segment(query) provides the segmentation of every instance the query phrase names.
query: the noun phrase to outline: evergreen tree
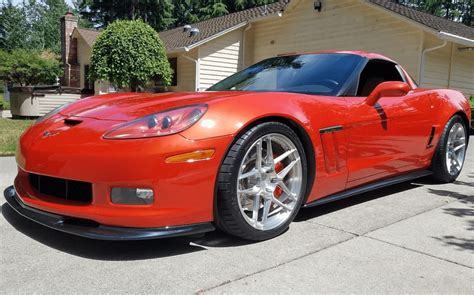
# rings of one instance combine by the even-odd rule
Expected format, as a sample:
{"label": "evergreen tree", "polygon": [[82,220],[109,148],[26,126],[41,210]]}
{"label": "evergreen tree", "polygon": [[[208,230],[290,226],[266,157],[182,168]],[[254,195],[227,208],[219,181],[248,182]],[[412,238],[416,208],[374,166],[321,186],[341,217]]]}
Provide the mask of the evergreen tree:
{"label": "evergreen tree", "polygon": [[98,27],[104,28],[115,20],[136,20],[140,19],[151,25],[155,30],[160,31],[170,27],[176,21],[173,17],[173,5],[171,0],[111,0],[107,1],[103,0],[82,0],[79,5],[79,9],[82,16],[83,16]]}
{"label": "evergreen tree", "polygon": [[174,26],[180,26],[195,23],[199,21],[199,2],[194,0],[174,0],[174,15],[175,19]]}
{"label": "evergreen tree", "polygon": [[461,22],[469,26],[474,26],[474,1],[470,0],[452,0],[448,1],[444,0],[393,0],[397,3],[404,5],[435,15],[449,19],[457,22]]}
{"label": "evergreen tree", "polygon": [[5,50],[10,51],[14,49],[24,49],[29,47],[26,37],[29,33],[28,25],[26,21],[26,17],[25,10],[21,7],[13,5],[11,0],[7,2],[2,3],[0,10],[0,48]]}

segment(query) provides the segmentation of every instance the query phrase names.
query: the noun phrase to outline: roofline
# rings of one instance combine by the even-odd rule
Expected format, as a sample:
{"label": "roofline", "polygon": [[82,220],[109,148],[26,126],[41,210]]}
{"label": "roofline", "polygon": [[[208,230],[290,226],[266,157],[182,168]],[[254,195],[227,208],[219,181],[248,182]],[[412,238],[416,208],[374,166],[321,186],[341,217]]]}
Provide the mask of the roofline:
{"label": "roofline", "polygon": [[474,47],[474,40],[453,34],[441,31],[438,34],[439,38],[445,40],[449,41],[463,45],[470,47]]}
{"label": "roofline", "polygon": [[219,32],[204,39],[190,45],[173,49],[174,50],[167,51],[167,54],[170,54],[182,52],[188,52],[195,48],[200,46],[211,41],[231,32],[239,29],[251,23],[264,20],[271,18],[277,17],[281,17],[282,15],[282,11],[272,13],[246,21],[245,21],[234,26]]}
{"label": "roofline", "polygon": [[234,31],[247,25],[247,22],[243,22],[236,25],[225,30],[219,32],[204,39],[192,44],[188,46],[180,47],[173,50],[168,51],[167,53],[187,52],[193,49],[213,40],[233,31]]}
{"label": "roofline", "polygon": [[85,44],[90,48],[92,48],[85,39],[80,32],[80,31],[78,30],[82,28],[75,27],[69,37],[73,37],[76,34],[80,37]]}
{"label": "roofline", "polygon": [[422,30],[427,32],[441,39],[453,42],[459,44],[467,46],[472,47],[474,46],[474,40],[468,38],[453,34],[441,31],[439,31],[421,23],[411,19],[403,15],[399,14],[381,6],[371,2],[367,0],[358,0],[361,2],[378,10],[389,14],[399,19],[409,23],[417,27]]}

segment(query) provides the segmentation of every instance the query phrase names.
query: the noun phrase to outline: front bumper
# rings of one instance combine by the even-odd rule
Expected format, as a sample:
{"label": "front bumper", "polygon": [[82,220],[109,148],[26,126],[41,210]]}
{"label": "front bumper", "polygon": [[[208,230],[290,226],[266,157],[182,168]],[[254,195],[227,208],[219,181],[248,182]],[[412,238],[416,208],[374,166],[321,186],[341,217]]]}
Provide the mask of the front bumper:
{"label": "front bumper", "polygon": [[24,204],[18,196],[13,186],[9,186],[4,192],[5,199],[12,209],[21,215],[35,222],[50,228],[67,233],[91,239],[123,241],[126,240],[142,240],[182,236],[205,233],[216,229],[210,222],[188,225],[157,228],[142,228],[120,227],[102,225],[92,221],[77,218],[54,214],[33,208]]}

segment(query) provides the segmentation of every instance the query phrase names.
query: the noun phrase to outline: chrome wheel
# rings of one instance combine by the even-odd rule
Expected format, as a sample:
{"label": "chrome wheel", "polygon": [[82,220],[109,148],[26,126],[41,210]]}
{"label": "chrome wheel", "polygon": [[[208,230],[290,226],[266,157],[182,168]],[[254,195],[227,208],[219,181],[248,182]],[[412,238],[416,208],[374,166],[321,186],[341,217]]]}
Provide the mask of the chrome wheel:
{"label": "chrome wheel", "polygon": [[466,146],[466,134],[465,129],[463,124],[456,122],[451,128],[448,134],[447,146],[446,151],[446,167],[448,171],[451,175],[456,175],[461,171],[463,164],[465,156]]}
{"label": "chrome wheel", "polygon": [[299,203],[300,198],[302,198],[303,174],[301,159],[297,148],[293,142],[287,137],[281,134],[276,133],[272,133],[263,136],[256,140],[247,151],[241,163],[238,175],[237,184],[237,194],[240,211],[246,222],[256,229],[265,231],[273,229],[284,223],[289,219]]}

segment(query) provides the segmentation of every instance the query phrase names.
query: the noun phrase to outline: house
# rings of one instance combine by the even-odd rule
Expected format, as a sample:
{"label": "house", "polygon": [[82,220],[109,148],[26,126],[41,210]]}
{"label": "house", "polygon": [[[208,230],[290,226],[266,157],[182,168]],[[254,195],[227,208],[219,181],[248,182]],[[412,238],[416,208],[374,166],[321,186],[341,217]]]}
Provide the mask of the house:
{"label": "house", "polygon": [[[190,26],[199,29],[200,33],[192,36],[183,26],[159,33],[166,47],[167,53],[176,75],[171,91],[201,91],[237,71],[266,58],[286,53],[328,50],[361,50],[380,53],[398,61],[422,87],[438,87],[459,89],[467,96],[474,95],[474,28],[409,8],[387,0],[282,0],[275,3],[234,13],[194,24]],[[100,32],[77,27],[77,19],[71,14],[67,14],[62,18],[63,44],[63,60],[65,67],[64,85],[92,89],[97,93],[109,92],[109,83],[87,81],[87,75],[92,45]]]}

